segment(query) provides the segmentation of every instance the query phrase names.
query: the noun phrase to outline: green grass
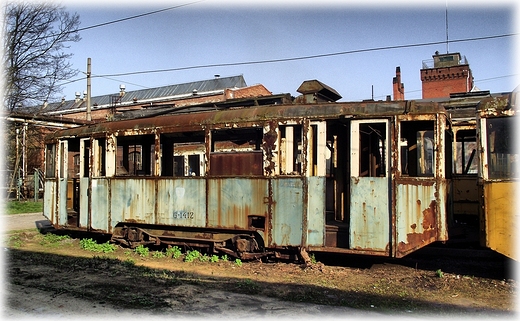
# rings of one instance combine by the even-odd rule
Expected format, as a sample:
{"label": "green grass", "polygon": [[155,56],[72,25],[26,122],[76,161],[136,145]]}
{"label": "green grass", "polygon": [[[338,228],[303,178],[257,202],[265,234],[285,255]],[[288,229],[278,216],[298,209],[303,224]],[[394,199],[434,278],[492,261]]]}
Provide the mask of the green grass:
{"label": "green grass", "polygon": [[43,212],[43,203],[41,202],[27,201],[9,201],[5,203],[5,209],[4,213],[10,215],[14,214],[29,213],[34,213]]}

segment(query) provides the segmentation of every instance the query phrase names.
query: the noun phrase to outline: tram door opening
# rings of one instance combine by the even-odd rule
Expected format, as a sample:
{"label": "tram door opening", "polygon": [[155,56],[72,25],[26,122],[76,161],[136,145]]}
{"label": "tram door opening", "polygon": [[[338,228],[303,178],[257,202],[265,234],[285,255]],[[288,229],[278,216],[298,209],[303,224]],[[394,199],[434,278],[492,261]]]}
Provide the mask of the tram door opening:
{"label": "tram door opening", "polygon": [[389,124],[388,120],[351,121],[351,135],[350,190],[349,247],[374,251],[386,251],[391,238],[389,207],[390,199],[389,154],[388,130]]}

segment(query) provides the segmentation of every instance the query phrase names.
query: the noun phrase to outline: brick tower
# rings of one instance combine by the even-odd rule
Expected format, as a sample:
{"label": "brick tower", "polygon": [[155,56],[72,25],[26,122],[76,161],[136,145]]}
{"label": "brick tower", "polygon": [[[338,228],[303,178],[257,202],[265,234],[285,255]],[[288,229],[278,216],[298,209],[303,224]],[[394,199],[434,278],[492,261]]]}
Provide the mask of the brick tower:
{"label": "brick tower", "polygon": [[422,98],[439,98],[450,97],[450,93],[455,93],[470,92],[473,87],[473,76],[465,57],[461,58],[460,53],[453,53],[441,54],[437,51],[433,56],[433,66],[431,60],[423,61],[423,68],[421,69],[422,93]]}
{"label": "brick tower", "polygon": [[393,99],[397,101],[400,100],[404,100],[404,85],[401,81],[401,75],[400,66],[396,67],[396,75],[393,79]]}

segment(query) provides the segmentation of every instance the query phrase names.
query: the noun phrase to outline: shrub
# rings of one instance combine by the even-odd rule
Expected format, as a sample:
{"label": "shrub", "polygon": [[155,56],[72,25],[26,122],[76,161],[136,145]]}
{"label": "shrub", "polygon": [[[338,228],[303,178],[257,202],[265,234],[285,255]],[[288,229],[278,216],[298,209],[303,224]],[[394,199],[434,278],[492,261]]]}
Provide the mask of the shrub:
{"label": "shrub", "polygon": [[147,257],[149,254],[149,249],[141,244],[136,247],[134,251],[140,256],[143,257]]}
{"label": "shrub", "polygon": [[152,257],[155,258],[164,258],[165,256],[165,254],[161,251],[155,251],[152,253]]}
{"label": "shrub", "polygon": [[166,252],[166,256],[169,257],[173,257],[171,258],[175,259],[179,258],[182,254],[181,250],[178,246],[175,246],[167,248]]}
{"label": "shrub", "polygon": [[81,239],[80,242],[80,247],[85,250],[94,252],[111,253],[115,251],[116,249],[116,245],[108,243],[110,242],[108,241],[99,245],[97,242],[90,238],[86,239]]}
{"label": "shrub", "polygon": [[201,254],[200,252],[196,250],[191,250],[193,251],[188,251],[184,259],[185,262],[193,262],[193,261],[201,256]]}
{"label": "shrub", "polygon": [[64,240],[69,240],[70,238],[70,236],[66,235],[58,235],[50,233],[44,235],[42,240],[40,242],[41,245],[51,245],[59,243]]}

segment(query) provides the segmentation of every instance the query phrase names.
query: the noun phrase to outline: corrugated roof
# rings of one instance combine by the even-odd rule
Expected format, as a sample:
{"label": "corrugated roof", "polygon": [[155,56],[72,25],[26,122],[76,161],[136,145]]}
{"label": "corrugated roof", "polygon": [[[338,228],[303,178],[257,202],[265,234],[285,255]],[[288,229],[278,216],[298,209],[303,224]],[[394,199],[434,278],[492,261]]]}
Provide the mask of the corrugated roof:
{"label": "corrugated roof", "polygon": [[[131,103],[135,99],[140,102],[152,99],[164,98],[191,94],[195,90],[200,93],[222,90],[229,88],[239,88],[248,87],[242,75],[237,76],[225,77],[179,84],[165,86],[154,88],[131,91],[127,91],[118,103]],[[85,108],[83,99],[77,102],[74,100],[67,100],[55,103],[50,103],[43,109],[38,106],[33,107],[44,113],[53,113],[63,111],[63,112],[80,108]],[[95,96],[91,97],[91,106],[111,106],[114,97],[119,97],[119,91],[117,93],[99,96]]]}

